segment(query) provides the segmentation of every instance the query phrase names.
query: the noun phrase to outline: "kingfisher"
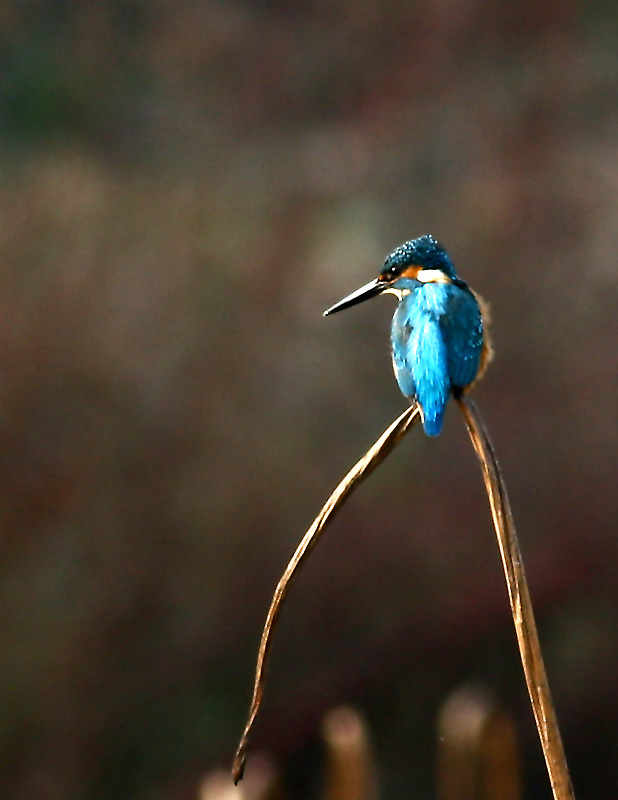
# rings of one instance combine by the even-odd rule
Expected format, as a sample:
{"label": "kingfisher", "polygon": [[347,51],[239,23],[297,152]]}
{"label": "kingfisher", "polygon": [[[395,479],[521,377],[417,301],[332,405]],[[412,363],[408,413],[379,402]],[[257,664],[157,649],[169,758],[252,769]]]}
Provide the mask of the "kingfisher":
{"label": "kingfisher", "polygon": [[396,379],[404,396],[420,407],[425,433],[431,437],[441,433],[446,406],[451,395],[458,397],[473,385],[483,374],[493,354],[487,328],[489,320],[487,305],[458,275],[454,265],[445,248],[430,234],[400,244],[386,259],[378,277],[323,312],[326,316],[358,304],[380,294],[394,294],[399,300],[393,319],[391,331],[392,359]]}

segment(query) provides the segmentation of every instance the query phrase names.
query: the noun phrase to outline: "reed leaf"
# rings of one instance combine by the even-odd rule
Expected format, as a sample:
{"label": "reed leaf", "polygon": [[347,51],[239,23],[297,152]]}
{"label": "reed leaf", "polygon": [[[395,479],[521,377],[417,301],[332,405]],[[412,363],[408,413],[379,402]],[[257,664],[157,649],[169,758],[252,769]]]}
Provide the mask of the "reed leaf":
{"label": "reed leaf", "polygon": [[258,654],[253,694],[246,725],[233,762],[232,775],[235,785],[242,779],[251,732],[262,702],[266,666],[271,646],[275,625],[292,581],[334,514],[343,504],[350,494],[387,456],[419,417],[420,411],[418,405],[414,404],[406,409],[389,427],[376,442],[347,474],[331,495],[302,539],[284,572],[275,590],[267,616],[262,635]]}

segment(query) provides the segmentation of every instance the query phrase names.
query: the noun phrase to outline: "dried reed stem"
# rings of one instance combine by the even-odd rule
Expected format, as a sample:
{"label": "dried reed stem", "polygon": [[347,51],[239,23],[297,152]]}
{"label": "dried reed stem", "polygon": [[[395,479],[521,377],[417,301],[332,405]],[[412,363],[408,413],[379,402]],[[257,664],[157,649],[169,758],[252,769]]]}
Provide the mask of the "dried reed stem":
{"label": "dried reed stem", "polygon": [[324,717],[322,727],[322,737],[324,741],[327,761],[322,796],[323,800],[379,800],[379,791],[374,754],[368,727],[362,716],[354,708],[342,706],[330,710]]}
{"label": "dried reed stem", "polygon": [[438,716],[437,800],[522,800],[522,772],[515,723],[501,708],[488,690],[481,684],[464,684],[451,693],[443,703]]}
{"label": "dried reed stem", "polygon": [[413,405],[405,410],[389,427],[369,450],[348,473],[331,495],[302,539],[277,585],[267,616],[261,639],[257,661],[253,695],[246,725],[237,750],[232,769],[232,777],[236,785],[242,778],[248,747],[250,734],[261,705],[263,693],[266,662],[271,648],[273,630],[292,580],[297,574],[303,562],[317,542],[328,522],[354,489],[382,462],[406,433],[419,416],[419,406]]}
{"label": "dried reed stem", "polygon": [[479,411],[469,397],[461,396],[458,401],[466,422],[472,443],[480,461],[504,569],[512,612],[525,678],[555,800],[574,800],[574,795],[543,660],[521,554],[505,486],[493,447]]}

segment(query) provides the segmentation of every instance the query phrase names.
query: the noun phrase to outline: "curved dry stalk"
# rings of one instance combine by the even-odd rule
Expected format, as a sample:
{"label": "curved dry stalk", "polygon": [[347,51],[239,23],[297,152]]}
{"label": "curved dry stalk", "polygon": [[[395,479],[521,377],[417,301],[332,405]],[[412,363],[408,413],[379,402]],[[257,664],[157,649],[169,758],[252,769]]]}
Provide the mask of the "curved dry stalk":
{"label": "curved dry stalk", "polygon": [[376,442],[348,473],[331,495],[302,539],[278,583],[268,612],[261,639],[257,661],[253,695],[246,725],[237,750],[232,769],[232,775],[235,785],[241,780],[243,774],[250,734],[261,705],[263,692],[266,662],[271,647],[273,629],[280,612],[292,580],[297,574],[306,557],[315,545],[328,522],[353,490],[383,461],[418,418],[420,411],[417,404],[406,409],[389,427]]}
{"label": "curved dry stalk", "polygon": [[546,674],[532,606],[521,555],[505,486],[493,447],[479,411],[469,397],[461,396],[458,401],[466,422],[472,443],[480,461],[504,569],[512,612],[525,678],[555,800],[574,800],[574,795],[550,690]]}

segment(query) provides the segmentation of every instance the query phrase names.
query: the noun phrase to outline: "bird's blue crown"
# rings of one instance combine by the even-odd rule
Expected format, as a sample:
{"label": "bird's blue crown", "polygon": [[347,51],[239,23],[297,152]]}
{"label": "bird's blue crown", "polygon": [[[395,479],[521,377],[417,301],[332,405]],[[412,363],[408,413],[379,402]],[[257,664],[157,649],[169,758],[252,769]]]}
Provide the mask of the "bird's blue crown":
{"label": "bird's blue crown", "polygon": [[425,269],[439,269],[451,278],[456,278],[455,267],[443,246],[432,235],[425,235],[406,242],[398,247],[386,258],[382,272],[391,274],[402,272],[409,266],[417,265]]}

